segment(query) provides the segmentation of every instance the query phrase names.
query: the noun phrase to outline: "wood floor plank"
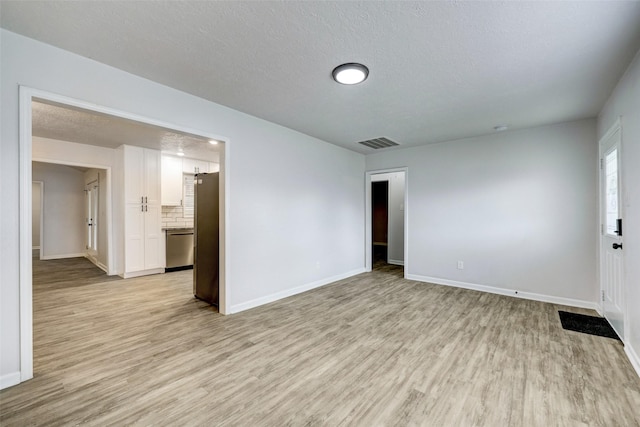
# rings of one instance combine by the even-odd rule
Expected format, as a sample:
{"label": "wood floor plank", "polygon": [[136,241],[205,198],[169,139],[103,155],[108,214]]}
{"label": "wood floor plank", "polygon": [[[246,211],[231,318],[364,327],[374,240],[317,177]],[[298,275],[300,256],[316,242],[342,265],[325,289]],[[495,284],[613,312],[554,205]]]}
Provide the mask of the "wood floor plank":
{"label": "wood floor plank", "polygon": [[34,261],[34,379],[0,392],[0,426],[44,425],[49,426],[83,425],[378,426],[436,425],[493,426],[640,426],[640,382],[618,341],[562,330],[557,309],[593,314],[586,310],[404,280],[401,267],[387,266],[327,286],[231,316],[221,316],[212,307],[192,297],[191,270],[125,280],[107,277],[84,259]]}

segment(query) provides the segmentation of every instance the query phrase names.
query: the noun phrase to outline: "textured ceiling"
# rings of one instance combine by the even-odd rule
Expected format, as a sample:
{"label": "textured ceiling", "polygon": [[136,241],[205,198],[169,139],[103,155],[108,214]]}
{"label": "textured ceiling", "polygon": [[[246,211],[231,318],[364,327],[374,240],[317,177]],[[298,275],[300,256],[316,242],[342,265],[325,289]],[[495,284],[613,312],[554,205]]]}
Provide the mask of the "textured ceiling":
{"label": "textured ceiling", "polygon": [[185,157],[211,161],[219,163],[219,151],[221,146],[209,144],[207,138],[181,133],[171,130],[126,119],[73,107],[58,105],[54,103],[40,102],[34,101],[32,105],[32,132],[34,136],[74,142],[84,144],[115,148],[123,144],[138,146],[160,150],[168,154],[175,154],[180,151],[185,152]]}
{"label": "textured ceiling", "polygon": [[[513,129],[595,116],[640,46],[640,2],[595,1],[537,2],[315,2],[244,2],[190,1],[120,2],[2,1],[0,24],[7,29],[296,130],[365,154],[373,151],[356,142],[385,136],[407,147],[490,133],[496,125],[508,124]],[[343,86],[331,81],[331,69],[344,62],[362,62],[370,68],[369,80],[358,86]]]}

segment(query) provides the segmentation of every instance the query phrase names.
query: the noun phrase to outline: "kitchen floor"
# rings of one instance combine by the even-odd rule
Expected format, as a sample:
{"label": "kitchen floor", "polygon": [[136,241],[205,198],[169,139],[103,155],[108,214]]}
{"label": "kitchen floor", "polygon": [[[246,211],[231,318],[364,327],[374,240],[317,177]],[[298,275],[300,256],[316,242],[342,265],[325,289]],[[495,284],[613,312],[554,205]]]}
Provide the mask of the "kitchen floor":
{"label": "kitchen floor", "polygon": [[388,266],[238,314],[223,316],[191,295],[191,270],[126,280],[108,278],[81,280],[53,280],[52,270],[34,266],[34,317],[35,379],[0,392],[0,424],[4,427],[30,425],[247,425],[264,426],[363,425],[475,425],[482,426],[613,425],[640,426],[640,382],[618,341],[562,330],[557,309],[594,314],[585,310],[402,279],[402,267]]}

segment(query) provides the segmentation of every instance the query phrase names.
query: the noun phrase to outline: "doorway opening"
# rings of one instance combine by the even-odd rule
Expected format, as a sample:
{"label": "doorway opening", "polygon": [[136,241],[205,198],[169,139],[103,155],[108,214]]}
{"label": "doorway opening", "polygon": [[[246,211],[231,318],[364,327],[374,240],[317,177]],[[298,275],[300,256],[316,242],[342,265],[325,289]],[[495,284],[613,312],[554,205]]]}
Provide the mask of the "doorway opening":
{"label": "doorway opening", "polygon": [[[34,244],[34,259],[47,260],[80,257],[85,257],[104,272],[109,275],[109,257],[111,244],[109,236],[110,214],[107,183],[110,170],[97,168],[87,164],[67,164],[40,160],[32,161],[32,179],[41,183],[38,194],[32,191],[33,208],[32,221],[32,240]],[[36,238],[39,242],[36,248]]]}
{"label": "doorway opening", "polygon": [[389,219],[389,181],[375,181],[371,183],[372,205],[372,262],[374,266],[381,262],[388,263],[388,241]]}
{"label": "doorway opening", "polygon": [[[120,140],[118,144],[157,150],[159,167],[160,153],[165,144],[175,144],[176,135],[191,135],[209,146],[210,140],[219,143],[220,205],[220,274],[219,278],[220,296],[218,311],[226,315],[228,305],[226,275],[228,262],[228,224],[226,220],[228,213],[229,180],[227,176],[230,164],[229,139],[218,135],[209,134],[78,100],[25,87],[20,87],[20,216],[27,219],[32,213],[33,203],[32,160],[64,164],[74,167],[87,168],[80,159],[90,157],[97,162],[89,166],[96,168],[105,167],[103,162],[116,161],[113,155],[102,156],[94,150],[116,149],[98,137],[92,142],[83,142],[49,136],[39,136],[34,133],[33,119],[35,105],[47,105],[60,107],[72,112],[86,112],[97,117],[96,121],[107,120],[134,123],[141,127],[161,129],[165,135],[174,136],[168,141],[151,141],[141,138],[139,142],[127,142]],[[115,223],[112,217],[105,220],[99,215],[104,207],[110,213],[112,203],[116,198],[110,190],[121,191],[123,184],[119,177],[112,176],[110,167],[106,167],[105,180],[101,176],[84,181],[80,189],[82,216],[79,235],[83,251],[82,255],[99,256],[101,244],[108,243],[111,236],[122,235],[123,222]],[[20,359],[21,363],[20,382],[33,378],[33,242],[34,225],[30,222],[20,222]],[[122,266],[115,265],[115,254],[120,252],[117,247],[109,250],[106,267],[110,274],[120,274]],[[34,156],[35,137],[56,142],[55,149],[39,145],[38,156]],[[101,203],[103,196],[107,198],[107,204]],[[39,249],[46,248],[46,241]],[[113,132],[117,136],[122,129]],[[102,230],[108,232],[104,238]],[[184,147],[186,153],[190,147]]]}
{"label": "doorway opening", "polygon": [[403,266],[406,275],[408,261],[407,250],[408,246],[407,219],[407,168],[402,168],[368,172],[366,172],[366,235],[365,266],[367,271],[371,271],[375,267],[390,265]]}

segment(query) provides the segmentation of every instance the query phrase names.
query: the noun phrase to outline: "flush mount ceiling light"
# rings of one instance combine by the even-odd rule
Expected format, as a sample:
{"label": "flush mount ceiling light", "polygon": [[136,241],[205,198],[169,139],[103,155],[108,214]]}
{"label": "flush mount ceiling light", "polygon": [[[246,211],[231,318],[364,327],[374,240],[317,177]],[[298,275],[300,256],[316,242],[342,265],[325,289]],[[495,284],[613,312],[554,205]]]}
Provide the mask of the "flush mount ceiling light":
{"label": "flush mount ceiling light", "polygon": [[496,125],[498,126],[494,126],[494,130],[498,132],[504,131],[508,129],[508,126],[504,125]]}
{"label": "flush mount ceiling light", "polygon": [[181,151],[176,153],[178,156],[184,156],[185,154],[185,153]]}
{"label": "flush mount ceiling light", "polygon": [[213,145],[216,145],[220,142],[216,140],[211,139],[213,140],[209,140],[209,143]]}
{"label": "flush mount ceiling light", "polygon": [[361,64],[355,63],[348,63],[340,65],[333,70],[332,75],[335,81],[342,84],[349,85],[357,84],[363,82],[368,76],[369,71],[367,67]]}

